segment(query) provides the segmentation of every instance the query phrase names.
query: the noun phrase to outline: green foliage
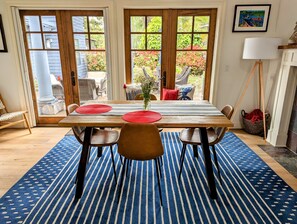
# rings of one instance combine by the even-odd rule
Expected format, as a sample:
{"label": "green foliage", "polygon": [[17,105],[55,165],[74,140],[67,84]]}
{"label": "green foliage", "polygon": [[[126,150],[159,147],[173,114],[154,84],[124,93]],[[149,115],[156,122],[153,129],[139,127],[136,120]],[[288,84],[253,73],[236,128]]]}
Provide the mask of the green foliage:
{"label": "green foliage", "polygon": [[106,71],[106,59],[105,54],[99,53],[88,53],[86,56],[87,59],[88,71]]}

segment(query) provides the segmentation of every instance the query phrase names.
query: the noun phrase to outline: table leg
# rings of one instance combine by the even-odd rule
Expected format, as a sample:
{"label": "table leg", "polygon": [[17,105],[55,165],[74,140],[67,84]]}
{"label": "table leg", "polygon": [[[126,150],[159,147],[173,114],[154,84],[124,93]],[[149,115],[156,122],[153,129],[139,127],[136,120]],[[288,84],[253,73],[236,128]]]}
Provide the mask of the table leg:
{"label": "table leg", "polygon": [[202,151],[203,149],[205,167],[206,167],[207,180],[209,187],[210,193],[210,197],[213,199],[217,199],[217,193],[216,189],[215,182],[212,165],[210,153],[209,144],[208,139],[207,132],[206,128],[199,128],[200,132],[199,130],[201,142]]}
{"label": "table leg", "polygon": [[193,153],[195,158],[198,158],[198,146],[196,145],[192,145]]}
{"label": "table leg", "polygon": [[76,193],[75,198],[77,199],[81,198],[81,196],[83,192],[84,181],[86,168],[88,157],[90,143],[92,132],[92,127],[86,127],[85,132],[83,146],[81,153],[81,155],[77,173],[77,178]]}

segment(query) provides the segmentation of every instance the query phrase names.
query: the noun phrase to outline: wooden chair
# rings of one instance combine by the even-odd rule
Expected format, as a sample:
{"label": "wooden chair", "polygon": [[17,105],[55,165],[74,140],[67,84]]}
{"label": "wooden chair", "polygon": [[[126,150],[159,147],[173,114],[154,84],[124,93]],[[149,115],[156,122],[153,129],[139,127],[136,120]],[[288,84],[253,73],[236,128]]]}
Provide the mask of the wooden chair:
{"label": "wooden chair", "polygon": [[[1,96],[0,94],[0,129],[4,129],[4,128],[12,126],[22,122],[24,122],[28,129],[31,135],[32,132],[28,122],[27,116],[26,115],[27,111],[22,111],[8,112]],[[22,119],[20,120],[12,121],[10,120],[22,116]]]}
{"label": "wooden chair", "polygon": [[[143,99],[143,94],[138,94],[136,95],[134,100],[143,100],[144,98]],[[151,94],[150,95],[150,100],[157,100],[157,97],[155,95]]]}
{"label": "wooden chair", "polygon": [[[179,178],[180,178],[182,170],[185,155],[186,147],[187,144],[190,144],[194,146],[201,145],[200,135],[199,132],[199,128],[190,128],[186,129],[183,129],[180,134],[179,137],[180,140],[183,144],[182,150],[180,158],[181,163],[180,167]],[[224,135],[227,130],[227,128],[210,128],[206,130],[208,131],[207,132],[209,144],[212,148],[215,162],[217,168],[220,181],[221,183],[221,179],[219,167],[216,154],[215,145],[216,144],[221,141],[224,136]],[[228,105],[224,106],[224,107],[221,112],[230,120],[234,110],[232,106]]]}
{"label": "wooden chair", "polygon": [[[115,181],[117,184],[116,172],[114,158],[114,156],[112,148],[113,145],[117,144],[117,143],[119,136],[118,132],[114,130],[101,129],[93,128],[93,130],[91,138],[90,147],[97,147],[97,157],[100,157],[102,152],[102,147],[109,146],[111,154],[114,172]],[[78,141],[79,143],[83,144],[84,137],[85,131],[85,127],[81,127],[75,126],[72,128],[74,135]],[[67,112],[68,114],[72,113],[75,109],[79,107],[77,104],[72,104],[67,107]]]}
{"label": "wooden chair", "polygon": [[122,175],[120,184],[119,189],[119,193],[118,200],[120,197],[122,189],[122,185],[125,173],[125,167],[127,164],[127,168],[126,172],[128,172],[128,165],[129,161],[136,160],[143,161],[150,160],[154,159],[156,168],[158,183],[161,206],[162,206],[162,199],[160,181],[161,172],[160,169],[160,162],[159,158],[164,154],[163,146],[161,140],[158,129],[154,124],[146,124],[130,123],[126,123],[122,128],[119,139],[118,144],[118,153],[124,157],[124,164],[122,170]]}

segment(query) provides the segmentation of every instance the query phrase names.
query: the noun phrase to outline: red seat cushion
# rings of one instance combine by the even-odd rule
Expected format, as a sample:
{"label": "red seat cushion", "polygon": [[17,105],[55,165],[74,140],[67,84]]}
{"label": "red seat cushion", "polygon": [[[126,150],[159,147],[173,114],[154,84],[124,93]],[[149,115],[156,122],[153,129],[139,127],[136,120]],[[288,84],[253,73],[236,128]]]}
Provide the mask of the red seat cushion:
{"label": "red seat cushion", "polygon": [[162,100],[177,100],[178,98],[178,94],[179,90],[177,89],[167,89],[163,88]]}

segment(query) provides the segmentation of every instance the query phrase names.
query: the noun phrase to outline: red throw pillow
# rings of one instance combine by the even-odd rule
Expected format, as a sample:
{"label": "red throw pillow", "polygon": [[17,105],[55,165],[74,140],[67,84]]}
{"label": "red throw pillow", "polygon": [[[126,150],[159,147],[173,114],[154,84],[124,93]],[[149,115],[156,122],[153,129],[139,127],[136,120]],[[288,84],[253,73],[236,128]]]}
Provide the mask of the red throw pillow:
{"label": "red throw pillow", "polygon": [[163,88],[162,100],[177,100],[178,98],[178,91],[179,93],[178,89],[167,89]]}

